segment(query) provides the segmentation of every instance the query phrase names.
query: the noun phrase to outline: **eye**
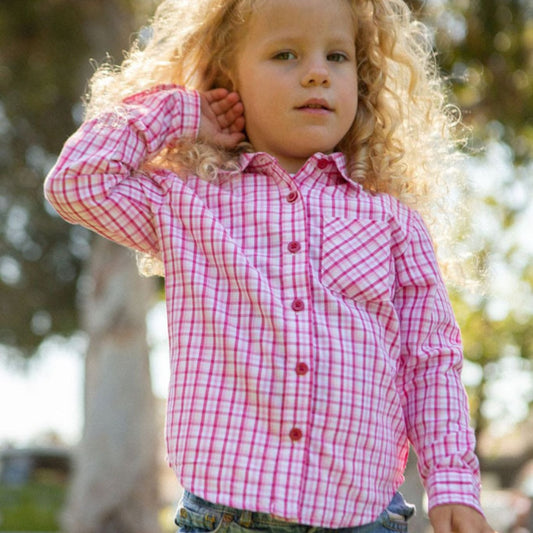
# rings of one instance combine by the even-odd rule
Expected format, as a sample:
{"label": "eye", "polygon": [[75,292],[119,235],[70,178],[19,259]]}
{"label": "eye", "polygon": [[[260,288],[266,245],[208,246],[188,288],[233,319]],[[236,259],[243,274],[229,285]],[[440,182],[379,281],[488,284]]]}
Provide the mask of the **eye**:
{"label": "eye", "polygon": [[342,52],[332,52],[327,55],[327,57],[328,61],[337,62],[341,63],[347,61],[349,61],[349,57],[346,53]]}
{"label": "eye", "polygon": [[284,61],[296,59],[296,55],[292,52],[290,51],[283,51],[276,53],[273,57],[273,59],[281,60]]}

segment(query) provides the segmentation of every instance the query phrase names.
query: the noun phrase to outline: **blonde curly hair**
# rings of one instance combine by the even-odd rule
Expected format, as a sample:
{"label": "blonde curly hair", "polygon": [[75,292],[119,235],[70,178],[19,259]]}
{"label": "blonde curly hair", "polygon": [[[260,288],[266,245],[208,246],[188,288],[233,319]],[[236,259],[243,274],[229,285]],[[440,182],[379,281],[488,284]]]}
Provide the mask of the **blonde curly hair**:
{"label": "blonde curly hair", "polygon": [[[337,148],[347,156],[351,178],[368,191],[388,193],[420,211],[430,226],[436,221],[435,208],[439,200],[446,196],[445,188],[456,168],[458,111],[446,104],[445,84],[439,74],[428,29],[416,20],[403,0],[346,0],[351,5],[356,23],[356,46],[358,77],[358,108],[354,123]],[[87,116],[92,117],[105,108],[116,106],[127,96],[161,83],[172,83],[202,91],[217,87],[232,89],[232,63],[238,52],[238,45],[251,15],[264,0],[165,0],[159,5],[150,27],[151,36],[146,44],[141,37],[137,39],[120,67],[107,64],[100,67],[92,78],[87,103]],[[176,168],[196,174],[205,179],[212,179],[220,169],[235,169],[238,153],[252,149],[245,142],[231,153],[200,142],[188,142],[159,154],[152,164]]]}

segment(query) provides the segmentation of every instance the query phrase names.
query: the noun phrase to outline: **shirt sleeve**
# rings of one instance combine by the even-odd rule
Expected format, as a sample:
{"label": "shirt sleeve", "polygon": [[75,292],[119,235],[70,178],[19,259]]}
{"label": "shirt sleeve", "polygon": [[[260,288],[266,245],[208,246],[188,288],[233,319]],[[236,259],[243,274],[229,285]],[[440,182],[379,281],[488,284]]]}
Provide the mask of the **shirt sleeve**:
{"label": "shirt sleeve", "polygon": [[398,374],[398,389],[401,394],[409,438],[418,456],[418,469],[427,492],[430,508],[440,504],[453,503],[471,506],[482,512],[479,501],[480,483],[479,463],[475,453],[475,438],[469,423],[469,413],[467,397],[460,376],[463,358],[461,335],[441,276],[429,234],[419,215],[411,211],[407,248],[396,263],[398,284],[395,302],[400,321],[402,352],[401,362]]}
{"label": "shirt sleeve", "polygon": [[154,223],[154,215],[162,203],[165,192],[165,180],[150,177],[141,170],[143,164],[167,145],[182,138],[196,138],[199,127],[200,113],[199,94],[171,85],[162,85],[127,98],[119,108],[84,123],[76,133],[66,142],[56,163],[45,180],[45,196],[58,213],[68,222],[82,225],[118,243],[152,255],[159,253],[157,230]]}

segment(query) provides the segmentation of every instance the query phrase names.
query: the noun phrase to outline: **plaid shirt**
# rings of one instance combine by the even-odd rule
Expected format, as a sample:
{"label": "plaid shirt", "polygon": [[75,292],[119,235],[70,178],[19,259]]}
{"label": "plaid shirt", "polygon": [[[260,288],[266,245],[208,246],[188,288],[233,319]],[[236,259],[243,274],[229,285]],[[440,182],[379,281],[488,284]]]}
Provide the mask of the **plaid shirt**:
{"label": "plaid shirt", "polygon": [[427,231],[419,215],[386,194],[372,195],[348,179],[345,158],[340,154],[314,154],[295,176],[288,175],[268,153],[245,154],[240,157],[240,173],[221,172],[212,182],[163,170],[143,172],[140,166],[170,141],[197,135],[200,113],[199,94],[172,86],[162,86],[126,99],[122,113],[104,115],[83,125],[66,144],[45,185],[47,198],[66,221],[83,225],[116,242],[159,257],[165,265],[171,365],[167,420],[168,459],[183,487],[207,500],[242,509],[271,513],[304,524],[337,528],[370,523],[387,505],[402,482],[410,439],[418,454],[420,473],[432,505],[455,502],[479,508],[479,472],[465,394],[460,378],[462,355],[460,336]]}

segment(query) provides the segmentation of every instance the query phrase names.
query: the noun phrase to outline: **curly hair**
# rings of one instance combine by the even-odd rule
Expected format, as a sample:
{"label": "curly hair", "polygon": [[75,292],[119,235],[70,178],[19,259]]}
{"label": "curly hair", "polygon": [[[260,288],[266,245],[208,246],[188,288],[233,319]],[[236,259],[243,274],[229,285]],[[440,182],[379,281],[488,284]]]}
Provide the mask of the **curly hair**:
{"label": "curly hair", "polygon": [[[346,155],[350,171],[350,177],[371,193],[386,192],[420,211],[430,226],[436,221],[435,206],[456,169],[458,112],[446,103],[446,87],[439,73],[428,30],[416,20],[404,0],[346,0],[351,6],[356,24],[356,47],[358,78],[358,109],[354,123],[337,148]],[[92,117],[104,107],[117,106],[125,96],[161,83],[173,83],[200,91],[218,87],[232,89],[232,62],[237,55],[238,45],[251,15],[264,0],[165,0],[159,5],[150,27],[151,36],[146,44],[138,37],[120,68],[109,64],[100,67],[92,78],[87,103],[87,116]],[[213,179],[219,169],[235,169],[238,153],[252,148],[245,142],[231,153],[203,143],[190,141],[160,154],[152,164],[175,167],[195,173],[204,179]]]}

